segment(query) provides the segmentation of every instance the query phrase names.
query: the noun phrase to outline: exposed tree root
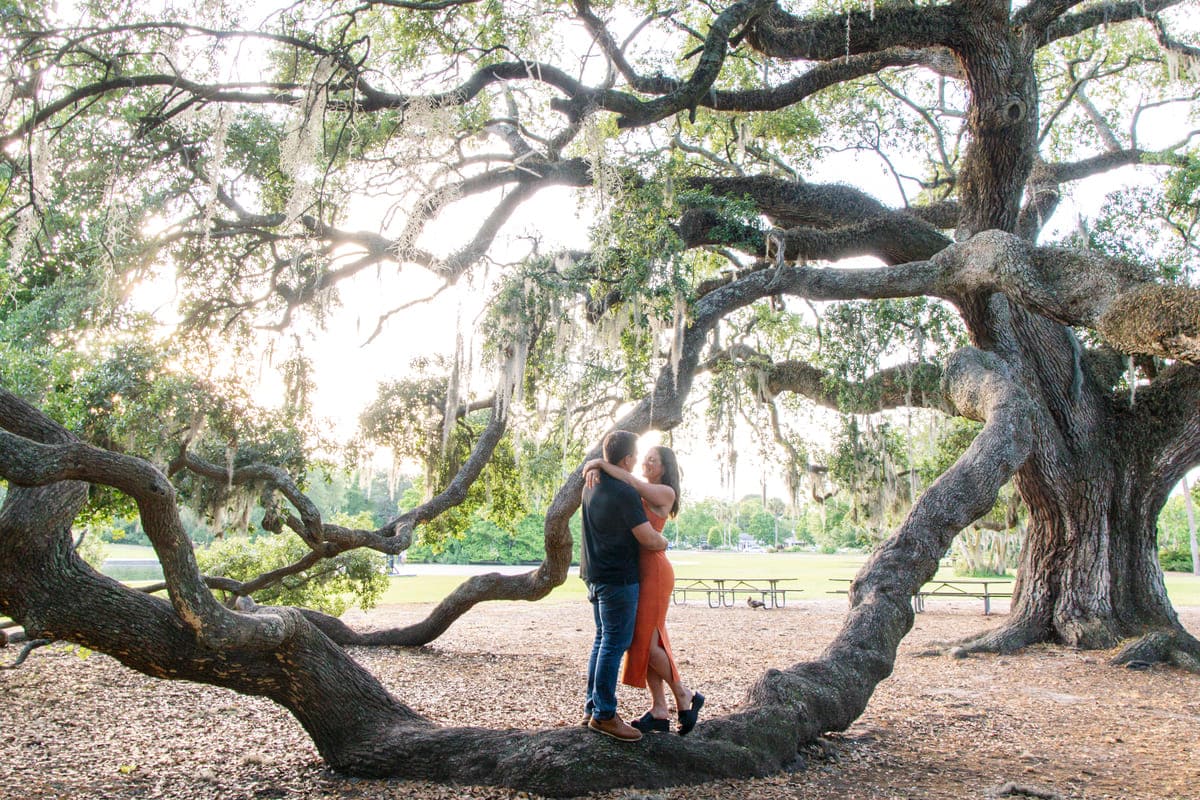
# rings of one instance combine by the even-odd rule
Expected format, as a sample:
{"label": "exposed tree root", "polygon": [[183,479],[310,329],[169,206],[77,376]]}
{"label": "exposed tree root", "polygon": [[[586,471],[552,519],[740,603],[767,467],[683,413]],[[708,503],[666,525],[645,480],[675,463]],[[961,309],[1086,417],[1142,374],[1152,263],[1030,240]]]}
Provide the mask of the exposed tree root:
{"label": "exposed tree root", "polygon": [[1123,647],[1110,663],[1132,667],[1160,663],[1165,663],[1195,674],[1200,674],[1200,641],[1182,629],[1153,631]]}
{"label": "exposed tree root", "polygon": [[1019,784],[1015,782],[1009,781],[987,794],[988,800],[1009,797],[1019,797],[1036,798],[1040,800],[1061,800],[1061,795],[1049,790],[1034,786]]}
{"label": "exposed tree root", "polygon": [[[1083,649],[1102,649],[1106,644],[1083,637],[1078,641],[1066,641],[1059,635],[1055,635],[1048,627],[1035,624],[1025,619],[954,642],[941,643],[928,654],[1012,653],[1034,644],[1050,642],[1063,643]],[[1200,642],[1182,628],[1150,632],[1124,646],[1109,663],[1134,667],[1164,663],[1200,675]]]}
{"label": "exposed tree root", "polygon": [[0,665],[0,669],[9,670],[18,668],[27,658],[32,651],[38,648],[48,645],[52,643],[52,639],[35,639],[28,642],[18,655],[14,662],[8,665]]}
{"label": "exposed tree root", "polygon": [[1031,645],[1047,641],[1049,632],[1043,627],[1028,620],[1019,620],[982,633],[946,644],[942,652],[954,650],[967,654],[984,653],[1011,654]]}
{"label": "exposed tree root", "polygon": [[1052,643],[1085,650],[1109,649],[1119,640],[1111,622],[1097,619],[1077,620],[1057,625],[1041,624],[1026,617],[1022,617],[998,628],[952,643],[968,653],[994,653],[1007,654],[1016,652],[1028,646],[1043,643]]}
{"label": "exposed tree root", "polygon": [[1043,624],[1027,617],[1022,617],[1005,625],[946,645],[946,650],[957,649],[967,653],[987,653],[1010,654],[1034,644],[1051,643],[1086,650],[1098,650],[1111,648],[1120,640],[1112,622],[1100,619],[1073,620],[1055,625],[1047,623]]}

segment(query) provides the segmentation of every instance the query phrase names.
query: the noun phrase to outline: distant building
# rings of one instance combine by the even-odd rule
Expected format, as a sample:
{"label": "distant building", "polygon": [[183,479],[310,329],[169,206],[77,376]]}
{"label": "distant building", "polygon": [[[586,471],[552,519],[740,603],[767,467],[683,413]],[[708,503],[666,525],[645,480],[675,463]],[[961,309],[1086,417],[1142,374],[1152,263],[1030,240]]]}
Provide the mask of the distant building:
{"label": "distant building", "polygon": [[754,537],[744,533],[739,535],[737,546],[737,550],[741,552],[763,552],[764,548]]}

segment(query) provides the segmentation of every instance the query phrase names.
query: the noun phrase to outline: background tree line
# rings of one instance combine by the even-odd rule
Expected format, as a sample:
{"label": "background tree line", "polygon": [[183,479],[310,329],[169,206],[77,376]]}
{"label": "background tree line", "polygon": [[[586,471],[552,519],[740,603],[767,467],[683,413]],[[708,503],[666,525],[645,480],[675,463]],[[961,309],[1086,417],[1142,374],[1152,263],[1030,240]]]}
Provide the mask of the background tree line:
{"label": "background tree line", "polygon": [[[687,498],[678,518],[668,522],[665,533],[674,548],[845,551],[868,552],[886,537],[925,486],[959,456],[976,433],[978,425],[929,416],[915,429],[901,419],[840,418],[837,438],[826,451],[814,447],[814,457],[829,464],[817,489],[793,502],[764,493],[746,495],[735,501],[711,497]],[[512,466],[508,478],[519,483],[513,495],[522,498],[506,520],[490,497],[449,524],[426,529],[406,554],[407,561],[458,564],[538,564],[544,555],[545,492],[539,506],[534,477],[559,454],[525,441],[525,467]],[[396,477],[375,467],[343,468],[327,465],[305,481],[306,491],[334,520],[374,528],[422,503],[427,479],[420,475]],[[272,534],[262,529],[263,510],[252,506],[246,515],[206,514],[201,506],[184,506],[181,516],[190,539],[199,547],[221,550],[220,558],[201,557],[216,573],[247,577],[284,566],[287,549],[265,547],[258,539]],[[952,550],[956,568],[964,575],[1004,575],[1017,565],[1026,514],[1012,490],[1004,492],[992,512],[963,534]],[[1174,493],[1159,516],[1160,559],[1165,570],[1192,571],[1191,532],[1184,497]],[[124,516],[115,508],[92,516],[88,533],[96,542],[151,545],[137,517]],[[575,538],[574,563],[578,560],[578,514],[570,521]],[[391,561],[374,556],[366,561],[381,571]],[[309,600],[324,608],[332,607],[321,595]],[[371,602],[369,593],[356,593],[360,602]],[[1191,487],[1193,503],[1200,499],[1196,485]],[[104,557],[102,548],[93,552],[92,561]]]}

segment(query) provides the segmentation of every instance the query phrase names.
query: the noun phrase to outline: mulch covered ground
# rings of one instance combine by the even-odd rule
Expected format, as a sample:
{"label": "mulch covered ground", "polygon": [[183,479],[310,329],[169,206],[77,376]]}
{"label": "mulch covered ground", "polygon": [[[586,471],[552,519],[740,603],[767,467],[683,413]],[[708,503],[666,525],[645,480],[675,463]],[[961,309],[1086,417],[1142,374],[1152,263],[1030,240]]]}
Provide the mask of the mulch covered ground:
{"label": "mulch covered ground", "polygon": [[[881,684],[864,716],[843,734],[832,735],[806,750],[807,769],[763,779],[725,782],[668,790],[629,790],[600,793],[607,800],[886,798],[954,798],[1025,797],[1170,799],[1200,798],[1200,678],[1161,666],[1141,671],[1107,666],[1108,654],[1039,646],[1015,656],[922,656],[932,643],[965,636],[1002,621],[1003,616],[983,617],[980,603],[930,603],[901,649],[894,675]],[[0,673],[0,798],[219,798],[223,800],[282,798],[528,798],[508,790],[352,779],[327,771],[298,724],[271,703],[213,687],[153,680],[127,670],[111,659],[58,646],[37,650],[20,669]],[[417,650],[360,648],[354,652],[404,702],[447,724],[541,727],[577,724],[592,626],[587,604],[503,603],[477,607],[431,646]],[[684,678],[706,694],[705,717],[735,710],[753,678],[764,669],[814,657],[838,630],[845,603],[831,600],[796,603],[782,610],[712,609],[702,606],[673,607],[668,622]],[[389,626],[421,618],[428,606],[399,606],[346,616],[359,627]],[[642,695],[629,690],[620,697],[627,716],[644,711]],[[1180,611],[1188,630],[1200,634],[1200,607]],[[0,661],[12,662],[16,648],[0,649]]]}

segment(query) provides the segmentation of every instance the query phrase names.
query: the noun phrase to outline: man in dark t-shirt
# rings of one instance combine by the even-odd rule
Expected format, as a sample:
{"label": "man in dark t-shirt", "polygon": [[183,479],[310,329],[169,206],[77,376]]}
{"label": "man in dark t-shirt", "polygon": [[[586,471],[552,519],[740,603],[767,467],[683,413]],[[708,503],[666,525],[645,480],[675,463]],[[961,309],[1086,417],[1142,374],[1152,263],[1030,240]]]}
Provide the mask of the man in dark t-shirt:
{"label": "man in dark t-shirt", "polygon": [[[624,741],[637,741],[643,734],[616,715],[616,686],[621,658],[632,642],[639,590],[639,549],[665,550],[668,541],[649,524],[637,490],[601,471],[599,484],[583,491],[583,527],[580,575],[587,585],[596,627],[596,634],[589,659],[585,718],[589,728]],[[632,471],[637,461],[637,436],[629,431],[618,430],[610,433],[603,442],[603,456],[608,462]]]}

